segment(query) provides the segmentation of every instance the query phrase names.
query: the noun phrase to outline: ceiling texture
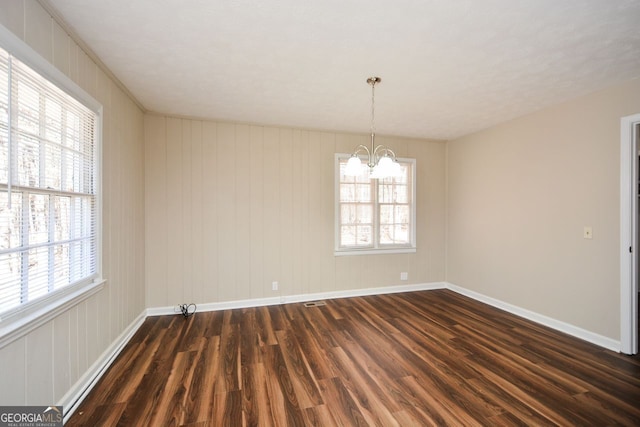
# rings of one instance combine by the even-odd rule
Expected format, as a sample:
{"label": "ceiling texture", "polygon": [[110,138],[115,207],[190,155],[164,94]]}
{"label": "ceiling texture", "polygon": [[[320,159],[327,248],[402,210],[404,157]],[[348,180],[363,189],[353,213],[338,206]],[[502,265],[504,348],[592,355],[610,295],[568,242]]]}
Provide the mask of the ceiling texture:
{"label": "ceiling texture", "polygon": [[376,130],[380,134],[440,139],[453,139],[566,100],[640,76],[640,0],[370,0],[366,1],[350,0],[42,0],[52,6],[148,111],[172,115],[350,132],[368,132],[370,124],[371,90],[365,79],[370,76],[380,76],[382,81],[376,88]]}

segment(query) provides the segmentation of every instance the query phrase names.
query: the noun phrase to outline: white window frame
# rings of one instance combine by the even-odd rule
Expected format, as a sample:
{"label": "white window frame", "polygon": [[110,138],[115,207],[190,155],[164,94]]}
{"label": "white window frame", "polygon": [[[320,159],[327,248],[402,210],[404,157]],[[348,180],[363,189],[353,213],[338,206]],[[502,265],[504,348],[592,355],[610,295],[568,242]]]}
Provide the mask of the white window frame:
{"label": "white window frame", "polygon": [[5,27],[0,24],[0,46],[11,55],[35,71],[43,77],[96,113],[95,149],[96,163],[95,177],[96,181],[96,237],[97,241],[96,256],[96,273],[94,278],[90,281],[64,287],[8,312],[0,316],[0,349],[25,335],[103,289],[105,282],[102,275],[102,138],[103,106],[68,77],[49,62]]}
{"label": "white window frame", "polygon": [[[412,253],[416,252],[416,175],[416,159],[397,157],[398,162],[411,163],[411,207],[410,211],[411,219],[411,224],[410,243],[407,245],[380,245],[378,241],[379,231],[380,227],[378,215],[378,182],[375,183],[373,191],[374,199],[373,203],[374,207],[373,232],[374,238],[372,247],[361,248],[357,247],[340,247],[341,235],[341,226],[340,217],[341,213],[340,192],[340,160],[349,158],[352,154],[336,153],[334,163],[334,203],[335,207],[334,216],[334,256],[366,255],[377,254],[391,254]],[[366,158],[361,156],[361,160],[366,163]],[[379,181],[375,179],[371,181]]]}

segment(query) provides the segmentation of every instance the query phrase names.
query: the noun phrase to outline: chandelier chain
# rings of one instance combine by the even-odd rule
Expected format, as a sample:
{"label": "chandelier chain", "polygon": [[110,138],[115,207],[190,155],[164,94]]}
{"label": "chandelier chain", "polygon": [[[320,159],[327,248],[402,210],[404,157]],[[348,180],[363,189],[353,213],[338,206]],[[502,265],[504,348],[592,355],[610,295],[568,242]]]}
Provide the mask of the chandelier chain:
{"label": "chandelier chain", "polygon": [[372,83],[372,94],[371,113],[371,133],[375,135],[375,83],[376,82]]}

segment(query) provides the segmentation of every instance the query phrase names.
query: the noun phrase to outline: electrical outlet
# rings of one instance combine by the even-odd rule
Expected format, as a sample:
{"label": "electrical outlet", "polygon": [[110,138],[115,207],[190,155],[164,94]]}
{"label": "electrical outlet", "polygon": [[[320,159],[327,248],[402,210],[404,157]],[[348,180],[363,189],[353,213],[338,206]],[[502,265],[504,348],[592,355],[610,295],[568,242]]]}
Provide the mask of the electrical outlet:
{"label": "electrical outlet", "polygon": [[273,281],[275,282],[272,282],[272,291],[278,291],[279,285],[277,281]]}
{"label": "electrical outlet", "polygon": [[400,280],[404,281],[408,280],[408,272],[401,272],[400,275]]}

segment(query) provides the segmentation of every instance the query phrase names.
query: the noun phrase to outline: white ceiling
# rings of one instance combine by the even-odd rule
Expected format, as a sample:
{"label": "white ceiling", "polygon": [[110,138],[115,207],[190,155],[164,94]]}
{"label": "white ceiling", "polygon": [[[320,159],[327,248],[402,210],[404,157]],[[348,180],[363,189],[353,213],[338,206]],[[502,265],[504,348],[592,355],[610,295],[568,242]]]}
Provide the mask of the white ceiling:
{"label": "white ceiling", "polygon": [[169,114],[318,129],[367,132],[370,124],[370,88],[364,80],[371,75],[381,76],[382,82],[376,89],[376,129],[381,134],[447,139],[458,137],[598,89],[640,76],[640,0],[368,0],[276,0],[48,0],[147,110]]}

